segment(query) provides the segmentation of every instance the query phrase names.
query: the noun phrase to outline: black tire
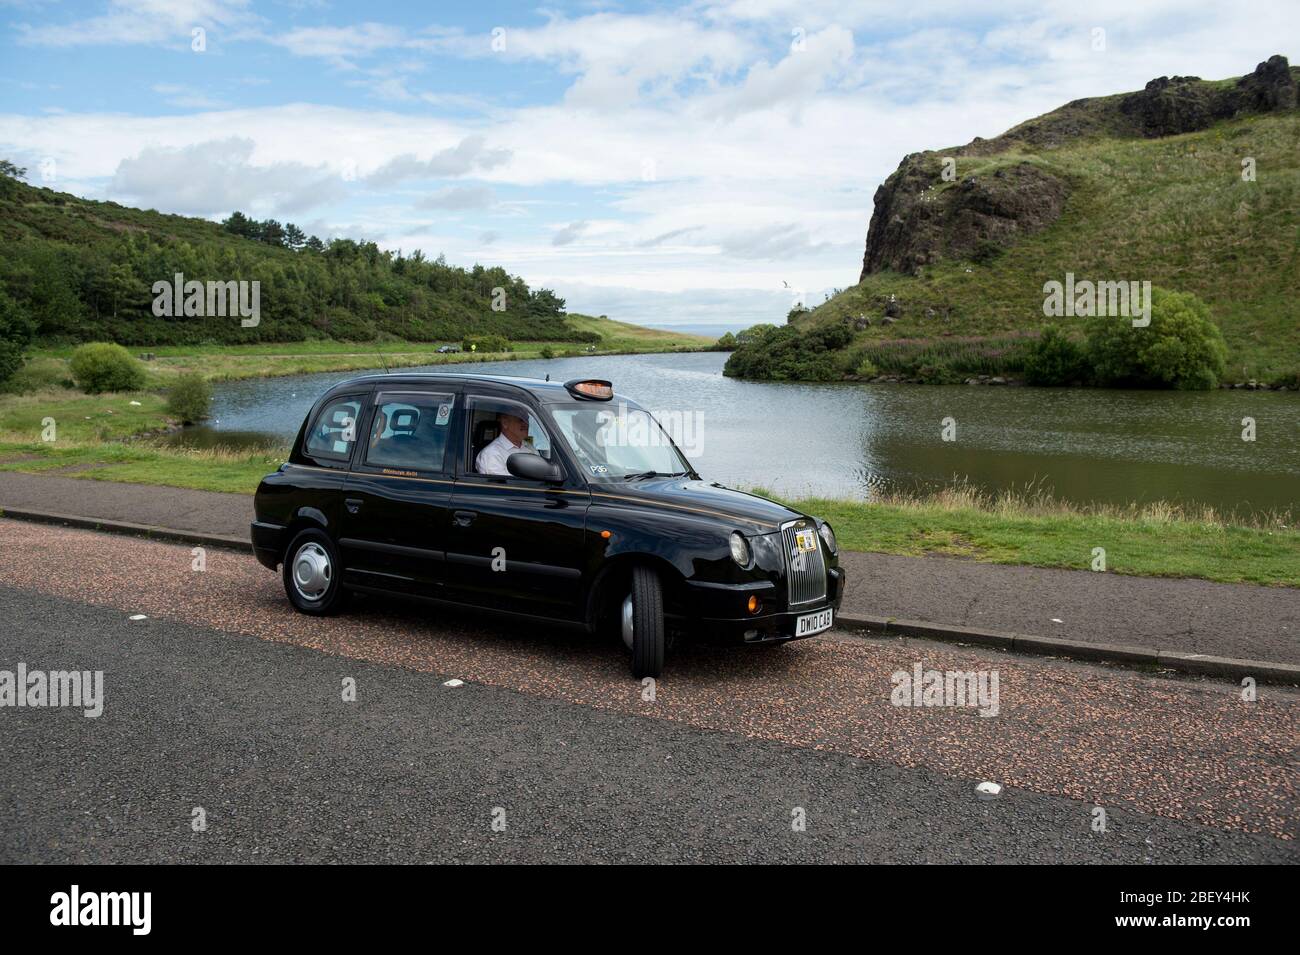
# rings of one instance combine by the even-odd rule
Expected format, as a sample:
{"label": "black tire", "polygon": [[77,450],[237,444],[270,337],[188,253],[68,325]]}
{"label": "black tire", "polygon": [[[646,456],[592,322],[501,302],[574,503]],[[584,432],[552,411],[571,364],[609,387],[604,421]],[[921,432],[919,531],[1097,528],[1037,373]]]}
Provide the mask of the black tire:
{"label": "black tire", "polygon": [[638,566],[632,569],[630,593],[632,601],[633,632],[631,651],[631,665],[633,676],[637,679],[660,677],[664,666],[665,632],[662,586],[658,574],[651,568]]}
{"label": "black tire", "polygon": [[[340,612],[346,605],[350,594],[342,585],[342,575],[337,550],[327,534],[318,529],[310,528],[302,531],[294,537],[285,554],[282,575],[285,591],[292,606],[301,613],[314,616],[326,616]],[[309,577],[304,566],[301,577],[296,582],[295,573],[299,571],[300,557],[320,570],[319,556],[323,554],[325,559],[324,587],[317,592],[317,586],[323,581],[320,574]],[[308,557],[314,547],[317,558]]]}

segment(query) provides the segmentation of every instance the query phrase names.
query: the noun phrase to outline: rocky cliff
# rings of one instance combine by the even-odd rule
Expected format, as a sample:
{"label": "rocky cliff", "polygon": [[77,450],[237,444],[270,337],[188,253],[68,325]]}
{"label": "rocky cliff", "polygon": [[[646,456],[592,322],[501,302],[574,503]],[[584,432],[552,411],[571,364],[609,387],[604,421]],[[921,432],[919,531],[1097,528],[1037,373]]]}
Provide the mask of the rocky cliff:
{"label": "rocky cliff", "polygon": [[860,279],[887,270],[911,276],[940,259],[970,257],[993,253],[1045,228],[1061,216],[1070,188],[1069,182],[1030,162],[998,164],[983,174],[956,178],[954,159],[978,157],[991,158],[1010,151],[1043,153],[1083,137],[1154,138],[1203,130],[1218,121],[1251,114],[1297,109],[1300,68],[1291,68],[1285,56],[1275,55],[1235,81],[1213,82],[1190,76],[1158,77],[1136,93],[1079,100],[1022,124],[992,140],[976,139],[964,147],[910,154],[876,191]]}

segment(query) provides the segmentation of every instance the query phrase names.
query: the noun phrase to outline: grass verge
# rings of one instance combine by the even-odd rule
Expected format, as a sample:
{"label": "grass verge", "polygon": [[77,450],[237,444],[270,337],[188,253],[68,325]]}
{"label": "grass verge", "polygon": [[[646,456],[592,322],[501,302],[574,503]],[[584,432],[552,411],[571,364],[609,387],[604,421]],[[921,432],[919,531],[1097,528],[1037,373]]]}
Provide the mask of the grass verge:
{"label": "grass verge", "polygon": [[[1242,522],[1207,510],[1187,512],[1166,504],[1125,507],[1077,507],[1037,494],[988,497],[966,488],[955,488],[924,497],[892,496],[875,503],[836,499],[812,498],[788,501],[791,507],[829,520],[843,549],[915,556],[935,554],[992,563],[1090,570],[1097,557],[1095,548],[1105,549],[1105,571],[1137,576],[1194,577],[1221,582],[1300,587],[1300,535],[1286,514]],[[755,493],[774,496],[758,488]]]}

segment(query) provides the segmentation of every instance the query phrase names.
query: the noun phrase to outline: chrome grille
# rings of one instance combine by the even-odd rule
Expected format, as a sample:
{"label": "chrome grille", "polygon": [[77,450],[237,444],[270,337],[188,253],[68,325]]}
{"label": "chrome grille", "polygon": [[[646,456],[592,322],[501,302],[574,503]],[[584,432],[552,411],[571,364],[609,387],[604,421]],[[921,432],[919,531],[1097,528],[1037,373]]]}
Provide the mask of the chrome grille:
{"label": "chrome grille", "polygon": [[[824,599],[827,594],[825,561],[823,555],[823,543],[815,531],[815,526],[811,521],[801,520],[784,524],[781,529],[787,574],[789,604],[794,605],[806,604]],[[808,528],[814,531],[817,546],[816,550],[799,555],[796,544],[796,532],[802,528]]]}

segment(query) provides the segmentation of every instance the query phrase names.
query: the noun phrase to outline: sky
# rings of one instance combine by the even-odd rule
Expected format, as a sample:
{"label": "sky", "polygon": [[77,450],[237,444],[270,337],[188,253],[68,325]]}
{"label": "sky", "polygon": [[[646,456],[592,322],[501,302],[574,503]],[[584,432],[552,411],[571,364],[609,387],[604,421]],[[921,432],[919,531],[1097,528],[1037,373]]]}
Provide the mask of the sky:
{"label": "sky", "polygon": [[219,220],[234,210],[295,223],[312,235],[373,240],[386,249],[442,254],[454,265],[502,265],[536,287],[553,287],[572,310],[660,327],[778,323],[798,301],[813,305],[858,279],[874,191],[906,154],[986,138],[1076,98],[1134,90],[1158,75],[1234,76],[1276,52],[1298,59],[1300,4],[1290,0],[1209,3],[1187,0],[823,2],[819,0],[699,0],[687,3],[326,2],[314,0],[0,0],[0,155],[28,168],[30,181],[91,198]]}

